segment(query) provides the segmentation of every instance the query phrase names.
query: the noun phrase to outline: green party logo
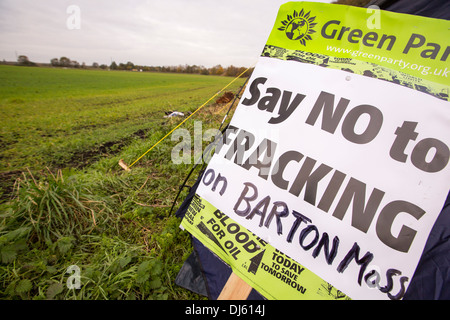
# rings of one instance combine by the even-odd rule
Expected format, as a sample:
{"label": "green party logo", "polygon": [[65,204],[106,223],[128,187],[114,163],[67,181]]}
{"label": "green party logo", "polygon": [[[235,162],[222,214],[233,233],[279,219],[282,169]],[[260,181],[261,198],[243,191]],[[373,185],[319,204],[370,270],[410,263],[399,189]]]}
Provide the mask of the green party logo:
{"label": "green party logo", "polygon": [[289,39],[294,41],[298,41],[304,46],[306,46],[306,42],[312,39],[310,35],[316,32],[313,28],[318,24],[314,22],[316,17],[312,17],[310,14],[310,11],[306,13],[303,9],[299,12],[294,10],[293,15],[287,15],[287,19],[280,22],[284,25],[277,29],[284,32]]}

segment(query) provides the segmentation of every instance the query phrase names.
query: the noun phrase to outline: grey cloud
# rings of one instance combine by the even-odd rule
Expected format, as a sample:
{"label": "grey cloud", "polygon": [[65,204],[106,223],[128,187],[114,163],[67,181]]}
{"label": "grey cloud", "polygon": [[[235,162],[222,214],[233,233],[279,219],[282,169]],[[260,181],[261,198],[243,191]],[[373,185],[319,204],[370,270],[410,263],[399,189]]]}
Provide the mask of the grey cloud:
{"label": "grey cloud", "polygon": [[[227,1],[209,0],[134,0],[130,1],[84,0],[1,0],[0,5],[0,59],[15,60],[15,52],[26,55],[34,62],[49,62],[51,58],[63,56],[88,64],[95,62],[109,64],[113,58],[117,63],[131,61],[137,64],[150,65],[166,65],[193,64],[211,66],[215,64],[243,66],[248,66],[256,61],[272,28],[279,7],[285,0],[231,0]],[[67,30],[66,23],[68,16],[66,10],[69,5],[77,5],[81,11],[81,30]]]}

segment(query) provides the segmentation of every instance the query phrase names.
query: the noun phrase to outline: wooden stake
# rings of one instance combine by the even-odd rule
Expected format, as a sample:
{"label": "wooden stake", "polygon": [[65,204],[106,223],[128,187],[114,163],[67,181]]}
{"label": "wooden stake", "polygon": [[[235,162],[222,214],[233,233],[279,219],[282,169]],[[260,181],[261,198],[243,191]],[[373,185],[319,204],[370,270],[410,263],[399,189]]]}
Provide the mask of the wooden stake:
{"label": "wooden stake", "polygon": [[246,300],[248,297],[252,289],[253,288],[249,285],[233,272],[230,276],[220,294],[217,300]]}
{"label": "wooden stake", "polygon": [[128,171],[131,171],[131,169],[124,163],[122,159],[119,160],[119,164],[124,170]]}

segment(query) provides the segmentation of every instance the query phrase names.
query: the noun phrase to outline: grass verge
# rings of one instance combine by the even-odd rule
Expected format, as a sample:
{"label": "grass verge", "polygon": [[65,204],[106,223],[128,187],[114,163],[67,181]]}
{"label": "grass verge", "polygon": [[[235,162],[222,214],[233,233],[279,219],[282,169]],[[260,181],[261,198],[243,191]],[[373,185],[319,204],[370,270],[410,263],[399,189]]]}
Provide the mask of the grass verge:
{"label": "grass verge", "polygon": [[[121,124],[130,126],[127,131],[116,131],[119,121],[101,125],[100,120],[92,127],[79,128],[80,132],[69,130],[65,142],[49,156],[45,151],[46,145],[53,138],[62,139],[63,133],[55,132],[53,137],[34,140],[36,155],[41,154],[38,161],[34,161],[33,153],[15,149],[19,145],[29,144],[17,136],[17,142],[8,144],[9,164],[2,168],[2,174],[13,172],[8,188],[3,188],[3,200],[0,204],[0,299],[103,299],[205,299],[176,285],[174,281],[182,265],[192,250],[189,234],[179,229],[180,220],[169,213],[174,197],[192,165],[171,163],[172,148],[180,142],[168,138],[137,163],[130,172],[123,171],[117,163],[124,158],[129,164],[179,123],[180,119],[156,120],[140,123],[136,120],[140,116],[134,115],[130,121]],[[222,105],[211,104],[182,126],[194,137],[194,121],[202,121],[203,130],[218,127],[227,109]],[[85,157],[82,162],[75,151],[78,137],[89,136],[90,132],[95,135],[80,144],[80,151]],[[79,286],[73,287],[74,271],[79,270]],[[131,115],[140,105],[128,105]],[[120,141],[121,145],[113,143],[108,145],[108,141]],[[59,153],[62,157],[55,161],[55,154]],[[188,193],[184,190],[179,201]],[[195,173],[188,184],[192,185]],[[25,94],[24,101],[30,97]],[[208,141],[203,141],[204,148]]]}

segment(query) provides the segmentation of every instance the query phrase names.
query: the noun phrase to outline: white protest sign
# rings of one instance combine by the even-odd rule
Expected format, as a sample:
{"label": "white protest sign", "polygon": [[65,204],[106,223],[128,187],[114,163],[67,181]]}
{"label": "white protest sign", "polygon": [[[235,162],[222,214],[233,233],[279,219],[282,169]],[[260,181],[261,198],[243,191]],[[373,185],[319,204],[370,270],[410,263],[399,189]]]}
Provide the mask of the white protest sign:
{"label": "white protest sign", "polygon": [[[340,6],[334,6],[302,2],[285,4],[280,10],[277,22],[228,128],[209,163],[197,195],[216,210],[209,222],[217,244],[227,229],[239,241],[238,233],[227,226],[224,217],[246,228],[260,239],[291,258],[353,299],[402,299],[413,276],[430,232],[439,214],[450,187],[450,107],[448,101],[448,82],[443,64],[448,57],[449,47],[443,51],[437,43],[425,41],[434,35],[430,30],[444,30],[439,20],[411,33],[406,27],[410,22],[419,23],[418,18],[388,13],[383,18],[388,28],[376,32],[363,29],[358,23],[362,10]],[[265,249],[253,244],[251,254],[261,251],[259,260],[254,257],[250,261],[261,261]],[[206,207],[202,205],[189,216],[191,226],[208,225],[194,222],[195,214]],[[274,275],[279,275],[265,263],[254,266]],[[392,27],[402,25],[402,32],[394,36]],[[236,271],[243,267],[242,276],[249,267],[245,266],[231,265]],[[295,276],[295,284],[298,288],[305,279]],[[229,243],[235,258],[239,249]],[[266,288],[262,288],[270,297],[277,297]]]}
{"label": "white protest sign", "polygon": [[[213,157],[208,167],[227,179],[226,199],[206,185],[201,183],[197,193],[242,225],[352,297],[367,298],[381,298],[386,295],[377,289],[368,289],[364,279],[373,270],[377,271],[369,280],[380,277],[383,284],[395,275],[393,292],[397,293],[405,289],[404,277],[411,279],[429,233],[448,193],[450,171],[447,165],[450,139],[448,103],[420,93],[385,82],[377,83],[378,90],[370,90],[376,80],[335,70],[328,70],[305,64],[261,58],[231,123],[231,130],[224,136],[226,140],[218,154]],[[258,109],[258,103],[265,98],[274,97],[279,90],[281,94],[273,112]],[[287,109],[295,108],[286,119],[276,125],[268,122],[278,118],[284,95]],[[256,163],[245,164],[261,143],[276,136],[272,141],[271,150],[262,147]],[[355,253],[360,260],[368,252],[367,264],[357,264],[353,258],[345,259],[348,253]],[[429,172],[422,170],[425,164],[434,164],[439,172]],[[320,243],[328,249],[328,259],[323,248],[315,258],[314,250]],[[406,163],[392,157],[402,153],[407,156]],[[251,102],[252,96],[256,103],[244,106],[245,99]],[[339,117],[338,106],[347,106]],[[301,74],[306,76],[288,78],[289,74]],[[438,162],[442,155],[447,157],[445,162]],[[271,159],[264,164],[264,156]],[[298,105],[292,104],[297,96]],[[288,213],[279,214],[285,208]],[[248,136],[250,144],[245,146]],[[328,240],[322,238],[326,232]]]}

